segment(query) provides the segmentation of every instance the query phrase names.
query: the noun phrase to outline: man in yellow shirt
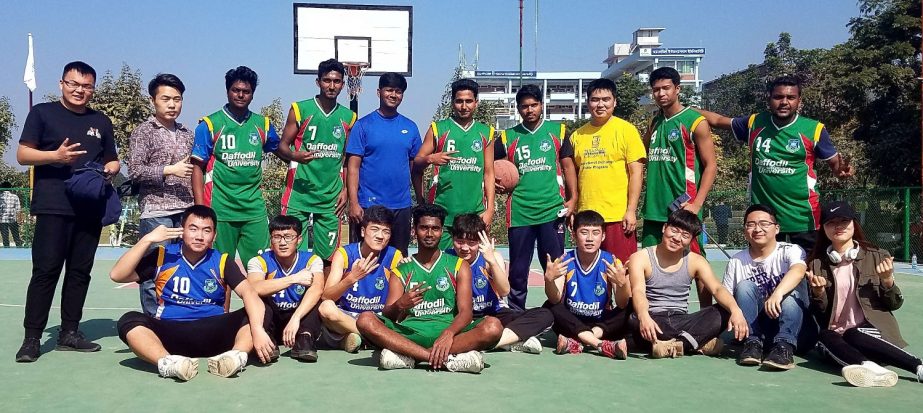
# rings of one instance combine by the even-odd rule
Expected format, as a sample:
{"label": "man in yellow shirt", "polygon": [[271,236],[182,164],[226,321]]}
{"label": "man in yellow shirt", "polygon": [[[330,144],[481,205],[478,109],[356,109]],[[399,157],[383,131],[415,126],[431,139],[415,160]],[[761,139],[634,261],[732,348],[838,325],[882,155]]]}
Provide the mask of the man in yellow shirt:
{"label": "man in yellow shirt", "polygon": [[603,248],[624,262],[637,250],[636,215],[642,184],[646,151],[637,128],[627,121],[612,115],[616,104],[616,84],[608,79],[602,78],[590,82],[587,89],[587,103],[591,121],[575,131],[569,137],[574,153],[574,161],[578,176],[579,199],[577,207],[578,211],[591,210],[599,212],[605,219]]}

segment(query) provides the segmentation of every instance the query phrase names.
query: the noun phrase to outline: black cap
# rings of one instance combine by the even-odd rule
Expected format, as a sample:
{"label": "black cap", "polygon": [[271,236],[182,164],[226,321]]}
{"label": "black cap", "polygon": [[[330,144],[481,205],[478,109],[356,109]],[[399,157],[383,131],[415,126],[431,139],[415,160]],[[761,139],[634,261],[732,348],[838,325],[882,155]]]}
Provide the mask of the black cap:
{"label": "black cap", "polygon": [[834,201],[824,205],[821,214],[821,223],[825,224],[832,220],[839,218],[844,218],[854,220],[856,219],[856,214],[852,207],[846,201]]}

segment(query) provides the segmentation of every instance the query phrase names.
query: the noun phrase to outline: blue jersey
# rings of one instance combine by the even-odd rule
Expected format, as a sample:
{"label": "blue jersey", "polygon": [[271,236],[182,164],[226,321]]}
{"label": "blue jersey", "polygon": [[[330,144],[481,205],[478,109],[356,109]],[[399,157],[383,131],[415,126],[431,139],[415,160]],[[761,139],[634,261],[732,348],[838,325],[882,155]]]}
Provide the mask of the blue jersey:
{"label": "blue jersey", "polygon": [[[390,277],[402,258],[402,254],[393,247],[387,246],[378,256],[378,266],[374,271],[355,283],[350,289],[346,290],[336,303],[339,308],[350,313],[358,313],[369,311],[380,313],[384,308],[388,294]],[[360,243],[352,243],[339,248],[336,253],[341,255],[344,260],[344,276],[351,268],[354,261],[362,258],[360,250]]]}
{"label": "blue jersey", "polygon": [[610,290],[606,276],[606,262],[613,263],[615,259],[610,253],[600,250],[592,264],[585,270],[581,267],[574,251],[568,252],[562,260],[574,259],[568,265],[565,277],[564,294],[565,303],[571,313],[581,317],[592,318],[601,318],[604,309],[607,309],[610,299]]}
{"label": "blue jersey", "polygon": [[358,196],[359,205],[365,209],[373,205],[381,205],[389,209],[400,209],[412,206],[410,187],[410,163],[422,145],[422,139],[416,124],[411,120],[400,114],[390,117],[384,117],[376,110],[357,121],[350,133],[345,150],[346,154],[363,157],[359,171]]}
{"label": "blue jersey", "polygon": [[[273,252],[270,250],[264,252],[256,257],[260,264],[267,280],[280,278],[289,276],[309,267],[315,261],[320,258],[307,251],[298,251],[296,257],[295,263],[291,269],[287,270],[282,267],[276,259]],[[278,310],[285,311],[290,311],[295,309],[299,305],[306,290],[305,286],[298,284],[294,284],[283,290],[281,290],[271,296],[272,302]]]}
{"label": "blue jersey", "polygon": [[[493,281],[489,271],[489,265],[484,258],[479,252],[477,256],[471,264],[472,293],[473,305],[472,309],[474,317],[482,317],[496,314],[503,308],[508,308],[505,299],[499,297],[493,284]],[[454,249],[448,249],[446,252],[453,255],[457,255]]]}
{"label": "blue jersey", "polygon": [[227,255],[210,248],[199,262],[193,264],[188,262],[182,254],[181,249],[182,243],[175,243],[164,246],[159,246],[156,252],[157,258],[154,274],[156,296],[159,304],[155,317],[163,320],[190,321],[223,314],[226,290],[224,278],[224,269]]}

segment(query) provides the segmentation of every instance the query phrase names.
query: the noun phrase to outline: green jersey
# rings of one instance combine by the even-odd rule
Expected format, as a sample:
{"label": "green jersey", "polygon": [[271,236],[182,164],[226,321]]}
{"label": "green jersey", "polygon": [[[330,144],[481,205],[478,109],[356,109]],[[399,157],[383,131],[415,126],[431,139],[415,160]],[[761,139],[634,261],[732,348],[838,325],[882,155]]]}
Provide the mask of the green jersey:
{"label": "green jersey", "polygon": [[399,265],[395,271],[407,291],[424,281],[429,288],[423,295],[423,301],[408,311],[408,318],[412,317],[431,316],[449,314],[455,316],[458,311],[456,304],[456,276],[464,260],[448,253],[440,252],[440,256],[429,270],[417,261],[415,257],[403,264]]}
{"label": "green jersey", "polygon": [[573,156],[572,152],[568,155],[564,140],[565,126],[558,122],[542,120],[534,131],[528,129],[521,123],[514,127],[501,132],[502,149],[498,144],[498,152],[517,167],[521,179],[511,194],[506,206],[507,227],[513,227],[535,225],[551,222],[558,218],[558,212],[563,208],[564,196],[563,170],[559,161],[560,157]]}
{"label": "green jersey", "polygon": [[781,232],[802,232],[816,230],[820,219],[819,194],[816,189],[816,175],[814,164],[816,158],[828,159],[836,154],[822,123],[809,118],[797,115],[794,121],[780,128],[776,126],[770,113],[764,112],[750,116],[747,122],[747,136],[750,149],[750,204],[760,203],[772,206],[775,210]]}
{"label": "green jersey", "polygon": [[308,100],[292,103],[292,108],[298,128],[293,144],[293,151],[315,151],[315,158],[306,164],[291,162],[287,173],[285,188],[281,201],[282,205],[282,214],[286,214],[289,209],[306,212],[333,212],[337,199],[343,187],[341,172],[343,165],[343,156],[348,135],[356,119],[356,114],[340,104],[336,105],[330,113],[325,113],[317,102],[315,97]]}
{"label": "green jersey", "polygon": [[662,112],[655,117],[650,127],[650,141],[648,151],[645,199],[643,211],[644,220],[666,222],[669,214],[669,205],[682,194],[688,194],[691,200],[696,198],[701,172],[693,135],[695,130],[705,118],[694,109],[687,107],[667,119]]}
{"label": "green jersey", "polygon": [[433,122],[431,126],[436,143],[434,152],[458,152],[453,155],[454,159],[446,165],[434,166],[433,178],[429,186],[428,198],[429,202],[444,207],[448,213],[445,222],[445,226],[452,226],[455,216],[467,213],[481,213],[486,209],[484,195],[484,150],[491,143],[494,132],[493,127],[474,121],[466,128],[461,127],[454,119],[449,118],[438,122]]}
{"label": "green jersey", "polygon": [[237,121],[223,109],[203,118],[196,132],[192,157],[206,163],[205,178],[205,192],[206,204],[216,210],[221,221],[248,221],[266,217],[266,207],[260,188],[262,180],[262,163],[264,151],[271,152],[277,149],[279,139],[268,118],[251,112],[242,123]]}

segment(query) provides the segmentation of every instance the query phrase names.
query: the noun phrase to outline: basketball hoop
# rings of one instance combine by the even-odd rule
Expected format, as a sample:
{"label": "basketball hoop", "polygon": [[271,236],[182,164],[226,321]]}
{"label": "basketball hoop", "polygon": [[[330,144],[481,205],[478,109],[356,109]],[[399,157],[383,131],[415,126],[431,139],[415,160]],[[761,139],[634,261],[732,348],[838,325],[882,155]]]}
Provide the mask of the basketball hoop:
{"label": "basketball hoop", "polygon": [[361,81],[363,76],[370,67],[369,63],[365,62],[342,62],[346,69],[348,93],[351,100],[356,100],[362,89],[361,86]]}

